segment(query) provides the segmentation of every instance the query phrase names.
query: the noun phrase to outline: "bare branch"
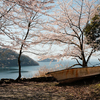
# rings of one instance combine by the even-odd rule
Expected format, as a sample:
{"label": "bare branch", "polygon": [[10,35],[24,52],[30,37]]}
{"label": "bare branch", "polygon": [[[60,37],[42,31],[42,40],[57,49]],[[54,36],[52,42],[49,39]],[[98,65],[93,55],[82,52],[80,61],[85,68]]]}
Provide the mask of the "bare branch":
{"label": "bare branch", "polygon": [[76,60],[78,64],[82,66],[83,65],[79,62],[77,58],[71,58]]}
{"label": "bare branch", "polygon": [[94,51],[94,49],[93,47],[87,59],[87,64],[89,60]]}
{"label": "bare branch", "polygon": [[80,23],[82,15],[83,7],[83,1],[85,0],[82,0],[81,9],[79,17],[78,27],[80,28]]}
{"label": "bare branch", "polygon": [[9,8],[6,12],[3,12],[5,13],[1,15],[0,18],[0,19],[10,12],[11,10],[16,4],[15,4]]}
{"label": "bare branch", "polygon": [[78,66],[83,66],[80,64],[75,64],[65,69],[72,69],[70,68],[80,65]]}

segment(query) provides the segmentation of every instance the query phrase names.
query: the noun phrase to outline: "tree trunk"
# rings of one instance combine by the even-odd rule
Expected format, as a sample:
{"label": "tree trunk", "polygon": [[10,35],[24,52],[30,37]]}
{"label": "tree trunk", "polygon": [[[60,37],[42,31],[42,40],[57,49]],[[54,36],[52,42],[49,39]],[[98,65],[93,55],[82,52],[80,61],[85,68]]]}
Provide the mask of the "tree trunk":
{"label": "tree trunk", "polygon": [[19,71],[19,75],[17,79],[15,80],[20,80],[21,78],[21,64],[20,57],[21,59],[22,49],[23,45],[21,45],[20,54],[19,52],[18,61]]}
{"label": "tree trunk", "polygon": [[[15,80],[20,80],[21,78],[21,63],[20,58],[21,60],[22,51],[24,44],[22,42],[22,45],[21,45],[19,54],[18,59],[19,72],[19,75],[17,79]],[[31,22],[29,22],[28,25],[28,29],[25,37],[24,40],[25,41],[29,33],[29,30]],[[33,16],[33,18],[34,18],[34,17]]]}
{"label": "tree trunk", "polygon": [[19,71],[19,75],[17,79],[15,80],[20,80],[21,78],[21,64],[20,57],[18,57],[18,61]]}
{"label": "tree trunk", "polygon": [[81,67],[86,68],[87,67],[87,63],[84,59],[83,62],[83,66]]}
{"label": "tree trunk", "polygon": [[85,58],[85,57],[83,49],[81,54],[82,56],[82,67],[85,68],[87,67],[87,62]]}

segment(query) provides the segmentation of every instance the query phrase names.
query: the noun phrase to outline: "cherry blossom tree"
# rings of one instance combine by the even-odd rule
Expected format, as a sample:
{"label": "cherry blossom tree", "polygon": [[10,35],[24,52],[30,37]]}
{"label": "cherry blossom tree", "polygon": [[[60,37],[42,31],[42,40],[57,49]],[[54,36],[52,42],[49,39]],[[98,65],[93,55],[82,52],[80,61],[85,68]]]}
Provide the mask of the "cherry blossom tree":
{"label": "cherry blossom tree", "polygon": [[95,49],[90,47],[90,46],[86,44],[86,37],[84,35],[84,28],[89,22],[92,17],[91,17],[95,9],[94,9],[97,4],[98,4],[98,0],[63,0],[59,2],[58,3],[56,8],[55,6],[55,11],[50,15],[48,16],[52,17],[47,21],[49,23],[45,25],[43,25],[43,30],[45,30],[47,34],[43,34],[45,39],[45,41],[50,41],[46,43],[50,43],[53,44],[59,45],[63,47],[63,53],[59,53],[59,51],[56,55],[54,54],[49,55],[49,54],[44,56],[44,57],[48,57],[60,59],[65,57],[68,58],[70,57],[76,60],[77,63],[71,66],[71,67],[79,65],[83,67],[83,68],[88,66],[88,63],[92,55],[95,51]]}
{"label": "cherry blossom tree", "polygon": [[[9,20],[8,17],[9,17],[9,13],[15,5],[15,4],[6,3],[5,0],[0,0],[0,34],[1,36],[6,34],[10,39],[9,35],[10,37],[10,35],[6,33],[9,33],[5,31],[7,31],[7,28],[5,27],[10,26],[12,25]],[[4,46],[6,44],[4,43],[2,38],[0,38],[1,42],[0,40],[0,46]]]}
{"label": "cherry blossom tree", "polygon": [[[2,23],[4,24],[4,20],[5,18],[6,22],[5,24],[9,23],[7,24],[9,25],[5,25],[2,27],[1,27],[0,31],[4,34],[11,39],[10,42],[10,44],[4,45],[6,47],[15,50],[19,50],[18,62],[19,70],[19,75],[17,79],[18,81],[21,77],[21,56],[24,50],[29,50],[30,47],[33,47],[34,49],[34,46],[42,42],[43,41],[39,38],[41,37],[40,33],[39,33],[41,29],[41,25],[44,24],[44,20],[47,12],[48,11],[54,6],[51,6],[53,2],[53,0],[22,0],[4,0],[2,1],[1,1],[3,12],[1,15],[2,20],[0,20],[1,21],[3,21]],[[4,5],[8,5],[4,7]],[[35,51],[34,54],[36,54]]]}

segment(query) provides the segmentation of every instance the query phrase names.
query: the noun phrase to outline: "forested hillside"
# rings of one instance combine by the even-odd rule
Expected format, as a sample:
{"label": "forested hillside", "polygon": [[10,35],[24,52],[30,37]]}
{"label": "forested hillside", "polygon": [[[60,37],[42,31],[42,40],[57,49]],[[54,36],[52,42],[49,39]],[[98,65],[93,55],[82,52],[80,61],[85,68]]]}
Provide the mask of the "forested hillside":
{"label": "forested hillside", "polygon": [[[17,57],[18,59],[18,53],[9,49],[6,49],[2,48],[4,49],[0,48],[0,67],[3,67],[8,66],[6,67],[14,66],[18,66]],[[29,66],[40,65],[38,63],[29,57],[25,55],[22,55],[21,60],[21,66]]]}

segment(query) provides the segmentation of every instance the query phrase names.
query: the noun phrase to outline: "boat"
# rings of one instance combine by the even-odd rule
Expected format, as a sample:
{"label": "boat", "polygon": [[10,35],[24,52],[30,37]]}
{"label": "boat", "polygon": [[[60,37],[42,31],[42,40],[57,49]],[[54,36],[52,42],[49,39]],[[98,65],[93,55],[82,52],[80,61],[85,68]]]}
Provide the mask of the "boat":
{"label": "boat", "polygon": [[81,68],[77,68],[67,69],[55,71],[46,73],[46,75],[50,75],[57,79],[59,81],[57,82],[64,83],[66,82],[67,83],[79,80],[81,80],[81,79],[93,76],[98,75],[100,74],[100,66],[95,66],[97,67],[91,67]]}

